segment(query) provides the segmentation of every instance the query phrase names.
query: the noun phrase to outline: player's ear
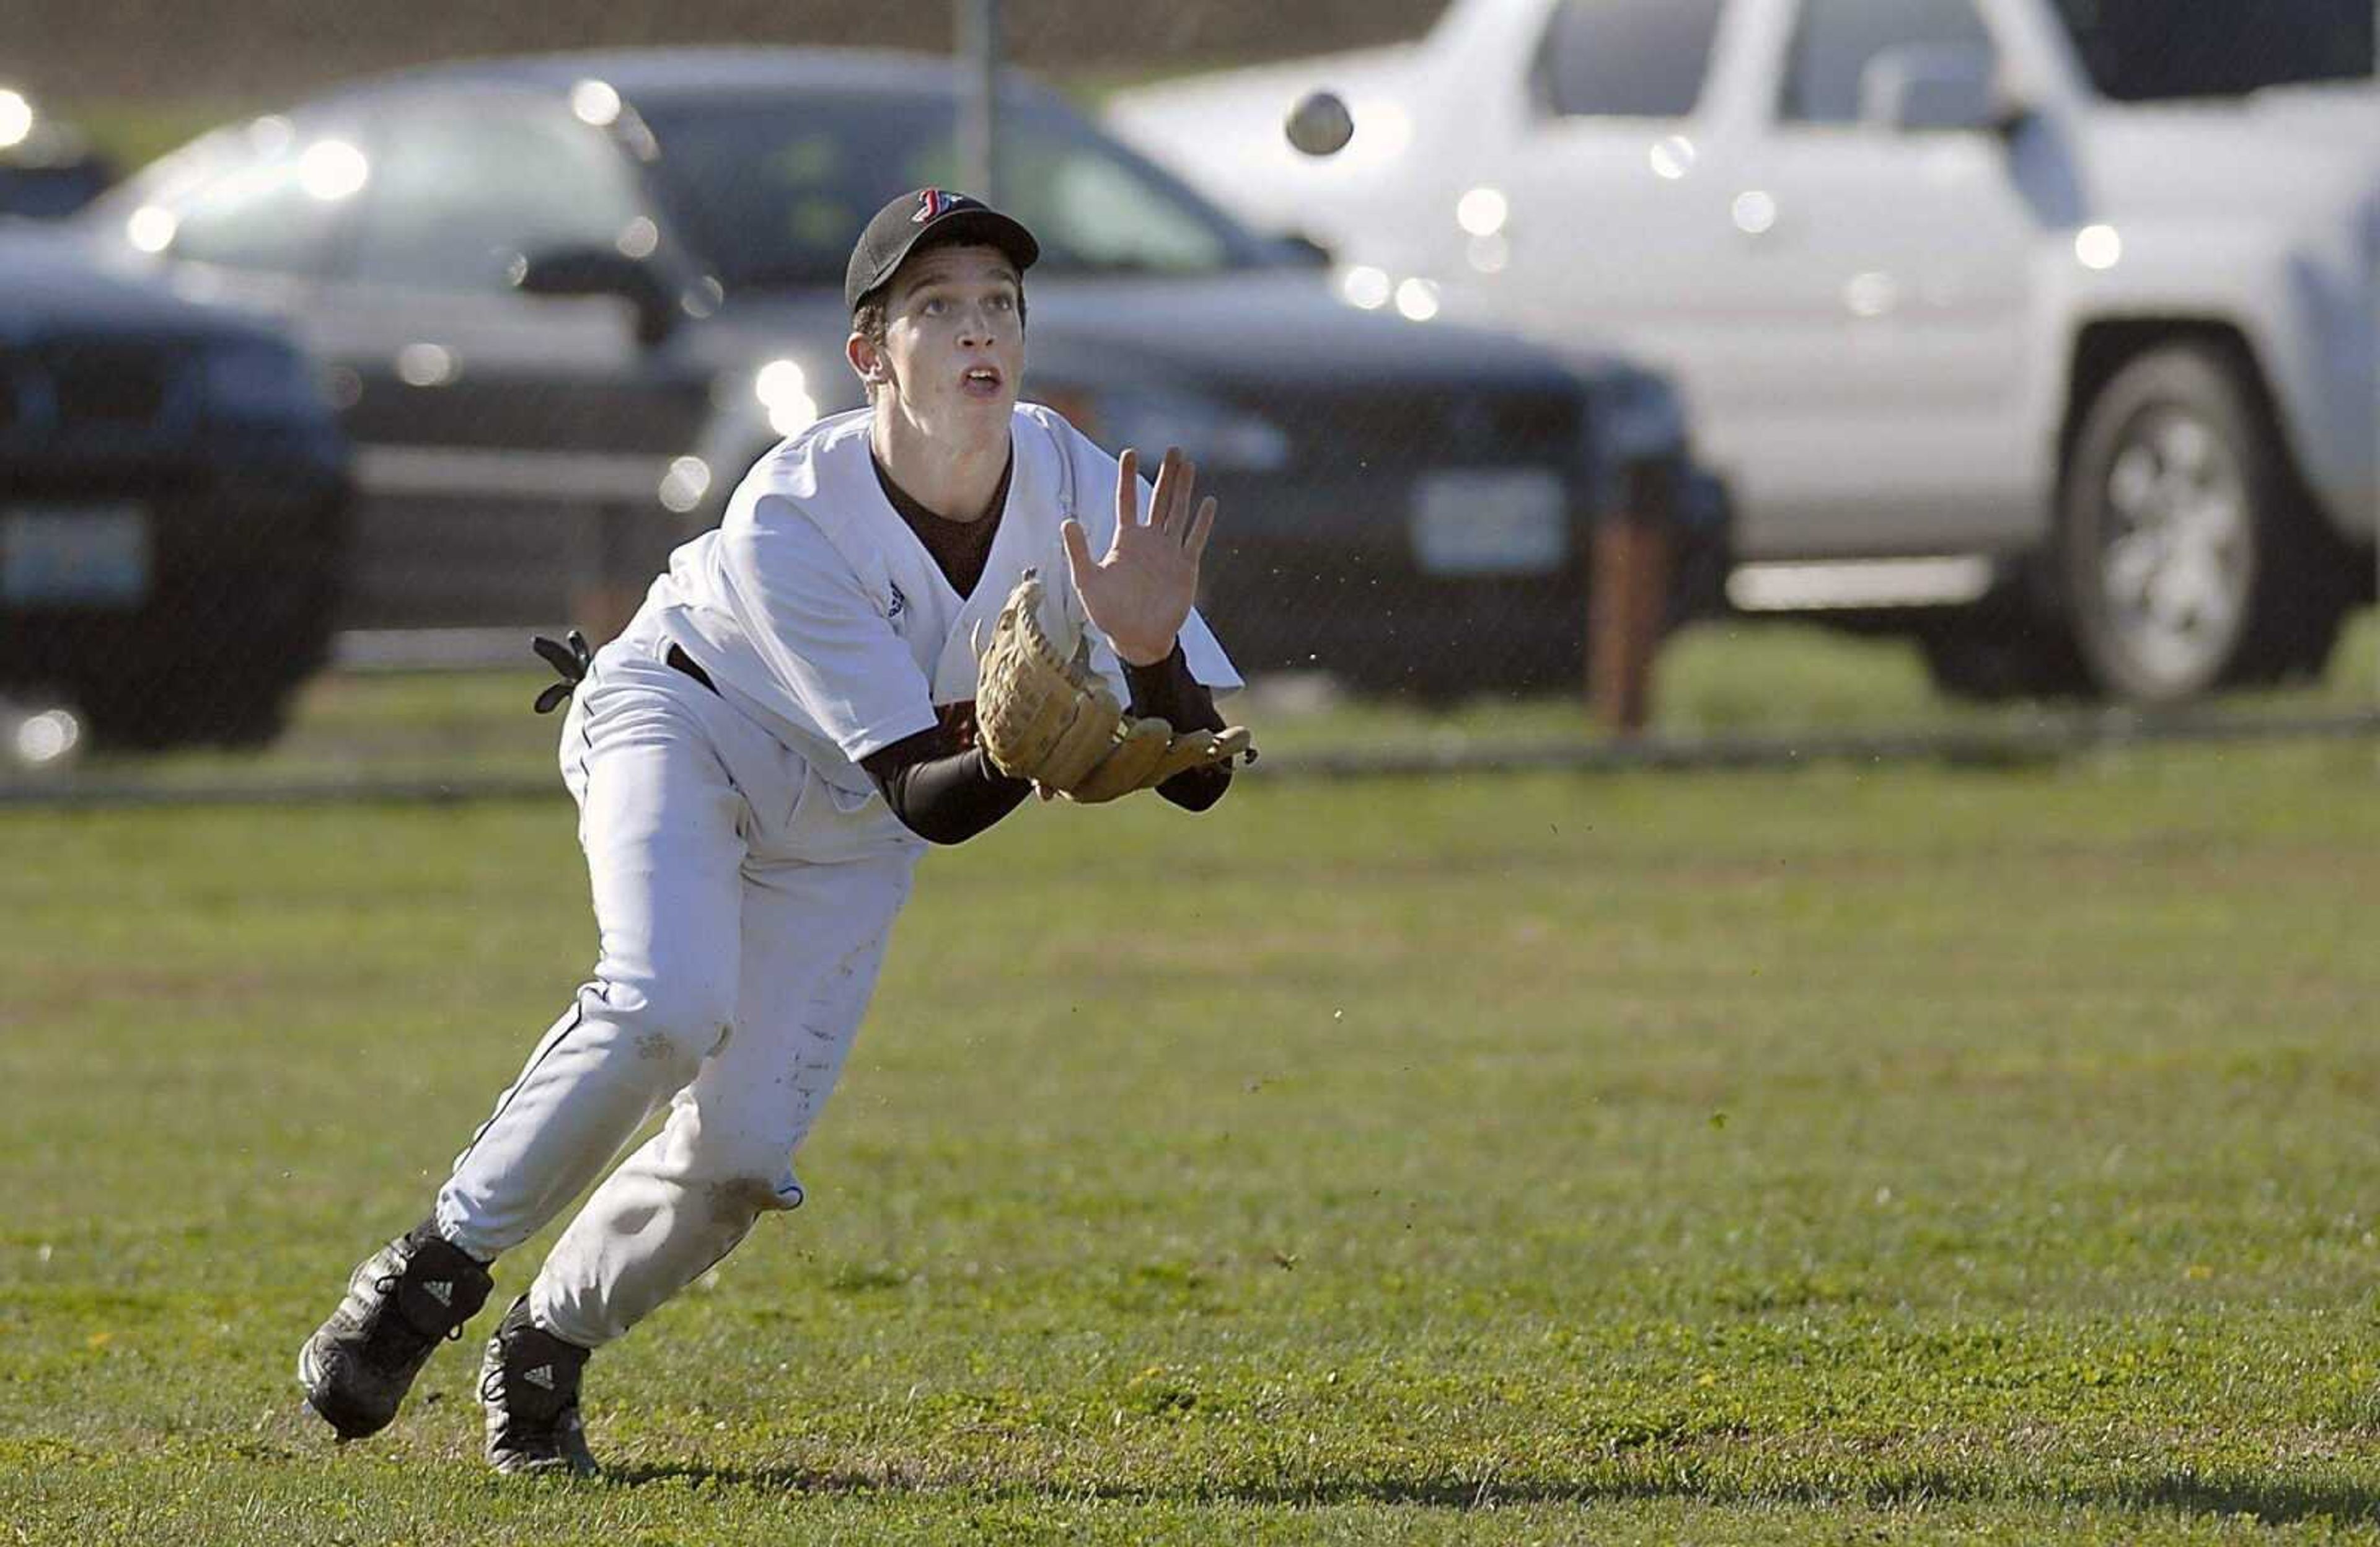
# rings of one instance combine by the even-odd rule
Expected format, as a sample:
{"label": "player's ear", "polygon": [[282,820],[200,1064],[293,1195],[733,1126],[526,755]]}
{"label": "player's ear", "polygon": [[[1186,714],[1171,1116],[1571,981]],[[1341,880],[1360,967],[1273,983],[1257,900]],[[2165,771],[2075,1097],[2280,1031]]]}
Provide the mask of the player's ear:
{"label": "player's ear", "polygon": [[846,340],[846,357],[851,367],[865,384],[872,386],[882,380],[885,368],[881,349],[867,334],[854,330]]}

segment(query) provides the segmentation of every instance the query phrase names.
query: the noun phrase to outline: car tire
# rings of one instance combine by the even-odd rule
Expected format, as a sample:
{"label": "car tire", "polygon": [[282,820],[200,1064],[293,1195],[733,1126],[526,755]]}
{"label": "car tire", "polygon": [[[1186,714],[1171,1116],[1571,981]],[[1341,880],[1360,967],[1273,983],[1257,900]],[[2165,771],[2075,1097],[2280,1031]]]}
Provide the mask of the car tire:
{"label": "car tire", "polygon": [[2058,556],[2060,587],[2076,647],[2093,682],[2108,696],[2144,705],[2176,704],[2224,686],[2273,678],[2325,652],[2339,624],[2336,588],[2319,576],[2308,507],[2244,360],[2229,350],[2192,344],[2159,347],[2127,363],[2096,393],[2082,420],[2064,477]]}

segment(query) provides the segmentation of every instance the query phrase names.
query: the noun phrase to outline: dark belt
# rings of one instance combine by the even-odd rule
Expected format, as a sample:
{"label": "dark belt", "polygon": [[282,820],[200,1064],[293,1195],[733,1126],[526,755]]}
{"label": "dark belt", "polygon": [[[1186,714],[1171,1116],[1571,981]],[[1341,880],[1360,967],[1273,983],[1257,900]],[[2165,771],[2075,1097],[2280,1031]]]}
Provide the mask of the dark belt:
{"label": "dark belt", "polygon": [[667,664],[686,675],[715,694],[718,690],[709,675],[675,643],[672,643],[665,653],[664,659]]}

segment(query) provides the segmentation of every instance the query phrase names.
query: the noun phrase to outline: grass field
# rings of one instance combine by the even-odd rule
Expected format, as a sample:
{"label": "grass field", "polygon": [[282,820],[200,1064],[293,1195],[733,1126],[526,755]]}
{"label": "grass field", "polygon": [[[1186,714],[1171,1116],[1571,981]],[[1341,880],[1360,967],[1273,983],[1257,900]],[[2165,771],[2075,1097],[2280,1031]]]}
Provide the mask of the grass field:
{"label": "grass field", "polygon": [[[918,1541],[2186,1541],[2380,1535],[2380,771],[2369,742],[2122,753],[2026,771],[1817,768],[1796,774],[1248,785],[1216,812],[1033,810],[970,847],[932,857],[850,1074],[801,1163],[813,1197],[589,1370],[589,1422],[610,1480],[500,1487],[478,1463],[472,1338],[438,1357],[395,1429],[342,1453],[298,1408],[290,1358],[358,1255],[419,1215],[446,1163],[586,966],[592,937],[565,803],[0,814],[0,1541],[140,1543]],[[534,1248],[499,1265],[500,1297],[534,1270]]]}

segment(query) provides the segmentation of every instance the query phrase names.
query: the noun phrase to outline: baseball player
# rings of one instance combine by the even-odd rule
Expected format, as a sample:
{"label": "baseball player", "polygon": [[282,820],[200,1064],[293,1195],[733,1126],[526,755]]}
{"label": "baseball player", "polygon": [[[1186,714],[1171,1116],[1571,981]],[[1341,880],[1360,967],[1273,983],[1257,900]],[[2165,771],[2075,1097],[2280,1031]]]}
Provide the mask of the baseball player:
{"label": "baseball player", "polygon": [[[429,1217],[358,1266],[336,1309],[301,1349],[298,1371],[310,1407],[346,1440],[384,1428],[438,1342],[459,1334],[492,1288],[488,1266],[604,1176],[488,1343],[480,1378],[489,1459],[500,1472],[595,1471],[578,1416],[586,1359],[723,1258],[764,1214],[803,1202],[791,1162],[843,1070],[920,853],[983,833],[1034,793],[1092,803],[1146,788],[1195,811],[1222,798],[1248,736],[1223,725],[1211,698],[1240,678],[1192,604],[1215,503],[1194,504],[1194,468],[1169,451],[1151,487],[1048,408],[1017,401],[1025,360],[1025,275],[1039,250],[1024,225],[973,199],[927,189],[888,203],[859,236],[847,268],[848,360],[866,384],[869,406],[820,422],[764,456],[734,494],[719,528],[679,548],[625,634],[596,652],[540,643],[564,675],[539,707],[567,700],[560,761],[578,809],[601,945],[597,968],[456,1160]],[[662,1128],[603,1176],[625,1143],[665,1102]]]}

